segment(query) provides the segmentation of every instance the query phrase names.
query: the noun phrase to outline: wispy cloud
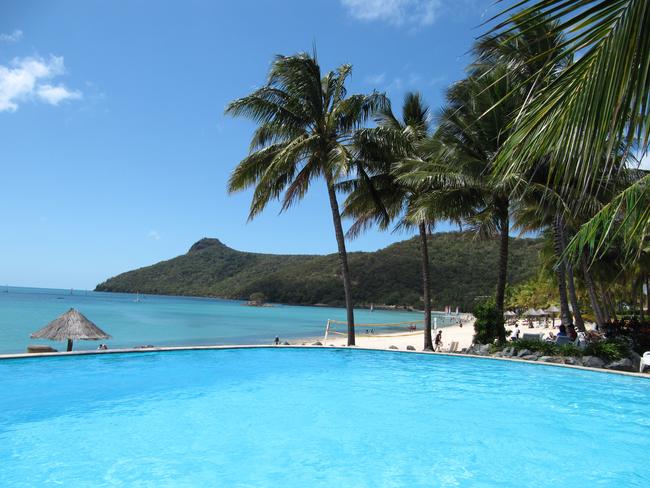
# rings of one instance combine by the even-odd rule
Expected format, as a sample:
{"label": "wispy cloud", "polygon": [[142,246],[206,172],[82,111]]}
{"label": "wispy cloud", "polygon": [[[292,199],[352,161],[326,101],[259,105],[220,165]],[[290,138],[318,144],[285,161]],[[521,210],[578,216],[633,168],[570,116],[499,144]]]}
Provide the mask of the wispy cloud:
{"label": "wispy cloud", "polygon": [[161,238],[161,237],[160,233],[156,230],[152,230],[146,235],[151,239],[156,240],[160,240]]}
{"label": "wispy cloud", "polygon": [[441,5],[441,0],[340,0],[342,5],[346,8],[350,15],[357,19],[365,21],[383,21],[396,26],[407,26],[416,27],[430,25],[435,21]]}
{"label": "wispy cloud", "polygon": [[15,58],[8,66],[0,65],[0,112],[7,111],[13,112],[17,110],[20,103],[29,100],[41,101],[55,106],[66,100],[80,99],[83,95],[80,91],[67,89],[63,84],[53,85],[46,81],[65,73],[64,58],[57,56],[51,56],[48,60],[38,57]]}
{"label": "wispy cloud", "polygon": [[10,33],[0,33],[0,42],[5,43],[13,43],[18,42],[22,39],[23,35],[23,34],[22,30],[17,29]]}
{"label": "wispy cloud", "polygon": [[385,73],[379,73],[381,74],[369,75],[364,78],[364,82],[367,84],[372,85],[383,85],[385,80]]}

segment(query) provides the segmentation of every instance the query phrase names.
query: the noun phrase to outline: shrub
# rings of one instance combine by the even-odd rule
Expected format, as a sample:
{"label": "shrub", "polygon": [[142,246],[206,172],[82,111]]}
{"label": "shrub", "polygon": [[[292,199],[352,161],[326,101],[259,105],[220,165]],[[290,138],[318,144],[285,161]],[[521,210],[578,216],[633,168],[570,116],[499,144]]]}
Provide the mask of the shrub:
{"label": "shrub", "polygon": [[612,339],[610,340],[606,340],[595,342],[588,344],[583,353],[585,355],[589,355],[596,356],[604,360],[614,361],[628,356],[629,352],[629,345],[625,340],[617,339]]}
{"label": "shrub", "polygon": [[572,356],[579,357],[583,355],[583,350],[573,344],[564,344],[560,346],[556,346],[557,352],[558,355],[567,357]]}
{"label": "shrub", "polygon": [[260,292],[255,292],[250,295],[249,300],[252,303],[259,304],[263,304],[266,302],[267,298],[265,294]]}
{"label": "shrub", "polygon": [[540,353],[544,355],[556,355],[559,353],[558,348],[554,343],[544,341],[530,340],[524,340],[523,339],[519,340],[513,341],[512,345],[518,350],[528,349],[532,352],[536,352]]}
{"label": "shrub", "polygon": [[474,337],[474,342],[480,344],[490,344],[496,341],[505,342],[505,330],[503,317],[497,309],[494,299],[487,299],[477,304],[474,309],[473,314],[476,319],[474,325],[475,334]]}

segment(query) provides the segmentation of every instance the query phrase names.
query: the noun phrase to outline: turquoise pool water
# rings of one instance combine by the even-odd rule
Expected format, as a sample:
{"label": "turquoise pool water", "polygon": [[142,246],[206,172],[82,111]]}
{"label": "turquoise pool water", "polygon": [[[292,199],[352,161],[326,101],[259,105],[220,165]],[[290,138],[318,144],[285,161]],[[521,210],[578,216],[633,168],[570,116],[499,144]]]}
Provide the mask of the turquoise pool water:
{"label": "turquoise pool water", "polygon": [[534,487],[649,486],[650,418],[650,381],[616,375],[480,359],[379,352],[321,349],[249,349],[103,355],[0,361],[0,487],[44,486],[259,487],[384,487],[491,486]]}
{"label": "turquoise pool water", "polygon": [[[62,343],[29,340],[29,335],[72,307],[77,308],[100,327],[113,336],[112,340],[104,341],[110,348],[131,347],[145,344],[162,345],[237,344],[270,344],[277,334],[283,340],[319,336],[323,334],[327,319],[345,320],[345,310],[338,308],[276,305],[272,307],[247,307],[240,301],[169,296],[144,296],[140,302],[135,302],[136,296],[131,294],[65,290],[10,287],[7,294],[5,287],[0,287],[0,353],[24,352],[28,344],[48,344],[60,350],[66,346]],[[422,319],[422,314],[399,311],[378,311],[358,310],[355,315],[357,323],[388,323]],[[97,349],[98,342],[75,342],[75,349]],[[437,321],[441,326],[450,320],[439,314]]]}

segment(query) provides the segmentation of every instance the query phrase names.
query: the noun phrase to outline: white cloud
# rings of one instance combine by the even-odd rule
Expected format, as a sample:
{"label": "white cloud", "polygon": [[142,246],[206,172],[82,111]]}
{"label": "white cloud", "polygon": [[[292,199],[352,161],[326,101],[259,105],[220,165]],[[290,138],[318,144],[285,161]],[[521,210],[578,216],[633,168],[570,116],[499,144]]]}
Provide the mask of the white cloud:
{"label": "white cloud", "polygon": [[384,83],[385,79],[385,75],[386,74],[382,73],[381,74],[371,75],[369,75],[364,78],[364,82],[367,84],[372,85],[381,85]]}
{"label": "white cloud", "polygon": [[62,100],[69,99],[81,99],[81,92],[77,91],[70,91],[62,85],[54,86],[47,84],[45,84],[38,87],[37,94],[43,100],[53,105],[58,105]]}
{"label": "white cloud", "polygon": [[436,19],[437,14],[441,6],[441,0],[340,0],[342,4],[354,18],[366,21],[384,21],[397,26],[423,26],[432,24]]}
{"label": "white cloud", "polygon": [[9,67],[0,65],[0,111],[17,111],[20,102],[31,100],[39,100],[53,105],[57,105],[64,100],[71,99],[78,99],[82,97],[81,91],[67,89],[64,85],[60,84],[55,86],[44,81],[63,74],[65,70],[63,57],[51,56],[48,61],[38,57],[14,58]]}
{"label": "white cloud", "polygon": [[159,240],[161,239],[161,235],[160,234],[157,230],[151,230],[146,236],[154,240]]}
{"label": "white cloud", "polygon": [[23,35],[22,31],[18,29],[17,29],[12,32],[13,33],[6,34],[8,33],[0,33],[0,42],[7,43],[13,43],[18,42],[22,39]]}

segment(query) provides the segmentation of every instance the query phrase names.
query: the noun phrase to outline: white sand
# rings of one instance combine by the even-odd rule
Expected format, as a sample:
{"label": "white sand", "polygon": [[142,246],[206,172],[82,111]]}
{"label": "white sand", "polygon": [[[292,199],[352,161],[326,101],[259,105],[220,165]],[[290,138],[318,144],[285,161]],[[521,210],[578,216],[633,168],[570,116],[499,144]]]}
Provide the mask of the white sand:
{"label": "white sand", "polygon": [[[386,334],[376,335],[356,334],[356,344],[360,347],[376,349],[388,349],[392,346],[396,346],[399,350],[404,350],[410,345],[421,351],[424,345],[423,332],[420,330],[412,333]],[[458,351],[471,345],[474,333],[474,319],[463,321],[463,326],[458,325],[443,327],[438,330],[442,330],[443,352],[448,350],[452,342],[459,342]],[[519,320],[520,338],[523,338],[523,334],[543,334],[546,338],[550,331],[557,332],[550,325],[547,329],[542,322],[541,326],[536,322],[534,328],[529,328],[527,323]],[[324,345],[345,346],[347,342],[347,335],[330,335]],[[508,338],[515,326],[506,326]],[[437,330],[433,330],[434,339]],[[323,342],[323,337],[316,339]],[[555,321],[557,326],[560,321]]]}

